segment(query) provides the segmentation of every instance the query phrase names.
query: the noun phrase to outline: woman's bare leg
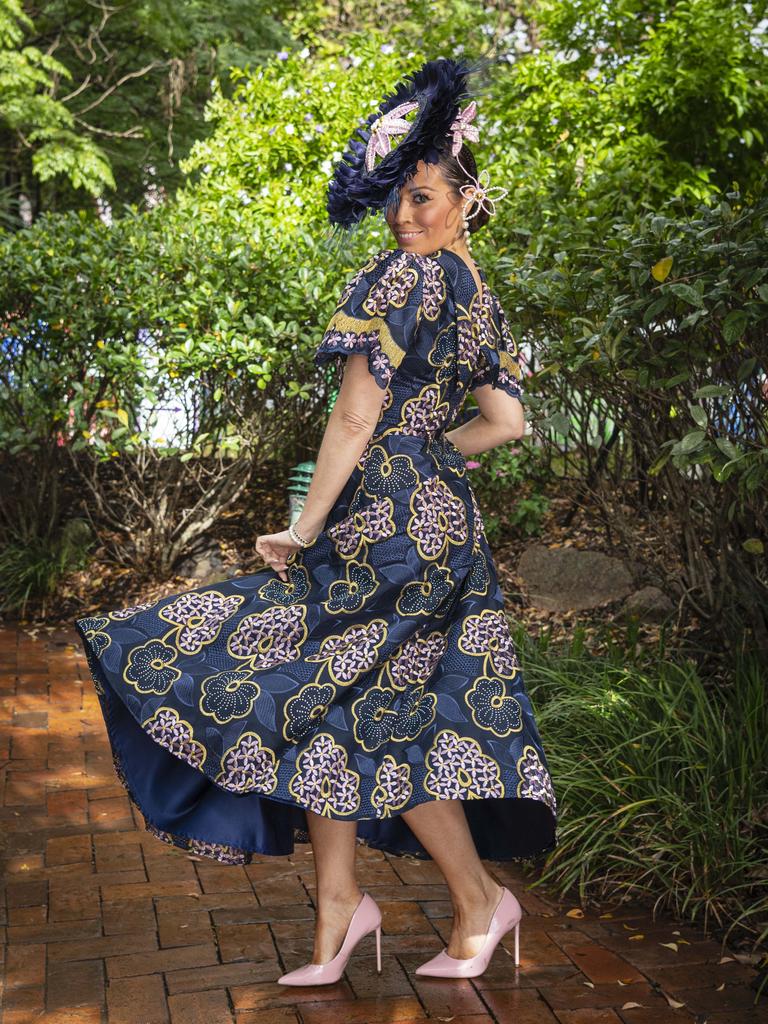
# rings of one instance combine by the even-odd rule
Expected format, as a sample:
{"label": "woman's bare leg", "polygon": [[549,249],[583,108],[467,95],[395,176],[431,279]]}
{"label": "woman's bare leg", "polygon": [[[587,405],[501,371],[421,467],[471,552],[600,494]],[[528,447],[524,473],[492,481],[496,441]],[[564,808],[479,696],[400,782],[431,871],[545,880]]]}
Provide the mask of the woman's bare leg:
{"label": "woman's bare leg", "polygon": [[357,822],[332,819],[307,810],[306,814],[316,872],[317,910],[316,927],[312,963],[327,963],[338,953],[352,916],[363,895],[355,876],[356,833]]}
{"label": "woman's bare leg", "polygon": [[448,955],[458,958],[467,958],[476,955],[482,946],[495,908],[502,894],[502,887],[489,875],[478,855],[461,801],[456,799],[445,799],[420,804],[403,813],[402,817],[437,864],[446,879],[454,909],[453,927],[447,949]]}

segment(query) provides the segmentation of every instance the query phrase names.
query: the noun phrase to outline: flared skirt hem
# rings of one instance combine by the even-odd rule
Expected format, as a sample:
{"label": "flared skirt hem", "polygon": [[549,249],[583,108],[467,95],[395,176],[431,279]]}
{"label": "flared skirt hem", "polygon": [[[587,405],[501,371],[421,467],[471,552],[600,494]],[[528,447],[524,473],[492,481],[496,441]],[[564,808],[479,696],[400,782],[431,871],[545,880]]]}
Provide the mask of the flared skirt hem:
{"label": "flared skirt hem", "polygon": [[[160,840],[185,852],[233,865],[251,864],[254,856],[286,856],[295,853],[295,844],[311,843],[305,814],[309,808],[294,799],[253,791],[241,794],[222,789],[199,770],[148,735],[115,693],[82,632],[78,630],[86,650],[88,666],[96,688],[107,730],[115,773],[130,800],[143,817],[146,830]],[[554,817],[544,802],[529,798],[490,798],[461,800],[480,858],[508,862],[531,862],[555,849]],[[400,816],[414,807],[434,800],[415,800],[385,818],[328,815],[336,820],[357,820],[357,843],[396,856],[410,856],[425,860],[433,859]],[[200,828],[195,835],[177,821],[195,807],[194,787],[198,787],[198,809],[205,801],[218,803],[216,811],[211,811],[206,828]],[[162,778],[165,784],[164,793],[174,792],[173,781],[179,779],[178,792],[186,794],[174,808],[171,796],[162,798],[162,813],[150,809],[156,781]],[[510,843],[517,849],[526,844],[508,834],[512,815],[521,834],[540,837],[522,853],[513,853]],[[246,842],[230,830],[236,820],[242,833],[250,833]],[[503,806],[515,804],[514,813]]]}

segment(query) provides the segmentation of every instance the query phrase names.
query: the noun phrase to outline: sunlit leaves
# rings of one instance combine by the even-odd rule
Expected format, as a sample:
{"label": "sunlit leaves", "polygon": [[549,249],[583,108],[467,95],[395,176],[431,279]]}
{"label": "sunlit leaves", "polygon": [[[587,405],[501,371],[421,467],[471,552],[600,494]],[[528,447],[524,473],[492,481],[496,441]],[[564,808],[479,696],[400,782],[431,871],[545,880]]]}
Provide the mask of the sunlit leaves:
{"label": "sunlit leaves", "polygon": [[32,168],[41,182],[58,175],[65,175],[75,188],[83,188],[94,196],[102,194],[106,185],[114,187],[114,179],[109,160],[104,150],[81,130],[77,130],[72,112],[54,95],[54,81],[71,79],[72,75],[66,66],[49,54],[33,46],[21,45],[25,31],[33,29],[33,23],[16,0],[4,0],[0,7],[0,123],[16,140],[20,147],[34,149]]}
{"label": "sunlit leaves", "polygon": [[671,256],[667,256],[656,262],[651,269],[651,274],[655,280],[661,282],[665,281],[669,274],[673,263],[673,259]]}

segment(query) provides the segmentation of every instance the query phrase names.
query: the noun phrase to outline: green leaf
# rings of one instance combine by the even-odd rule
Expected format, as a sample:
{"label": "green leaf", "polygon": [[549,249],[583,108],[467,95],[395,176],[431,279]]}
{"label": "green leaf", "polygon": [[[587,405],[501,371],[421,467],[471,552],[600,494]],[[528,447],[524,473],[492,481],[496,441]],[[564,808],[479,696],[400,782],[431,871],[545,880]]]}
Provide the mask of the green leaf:
{"label": "green leaf", "polygon": [[706,428],[708,421],[707,412],[703,407],[690,405],[689,408],[692,418],[697,426],[701,428]]}
{"label": "green leaf", "polygon": [[642,319],[645,326],[648,326],[653,319],[669,305],[671,297],[667,294],[658,298],[653,302],[644,310]]}
{"label": "green leaf", "polygon": [[735,463],[729,462],[721,466],[713,465],[712,468],[712,473],[714,478],[717,482],[724,483],[732,475],[736,468]]}
{"label": "green leaf", "polygon": [[727,438],[719,437],[714,440],[717,447],[730,461],[737,461],[744,457],[745,453],[737,446]]}
{"label": "green leaf", "polygon": [[553,362],[543,366],[537,370],[535,375],[537,379],[543,376],[558,373],[561,367],[561,362]]}
{"label": "green leaf", "polygon": [[730,396],[733,389],[725,385],[705,385],[698,388],[694,391],[694,398],[725,397]]}
{"label": "green leaf", "polygon": [[750,378],[757,364],[757,357],[751,357],[741,362],[737,370],[736,378],[739,383],[742,383]]}
{"label": "green leaf", "polygon": [[669,286],[671,292],[678,297],[683,299],[692,305],[699,307],[703,305],[703,298],[699,291],[687,284],[683,283],[677,283]]}
{"label": "green leaf", "polygon": [[648,476],[656,476],[661,470],[671,457],[672,451],[671,446],[667,451],[663,452],[653,461],[648,470]]}
{"label": "green leaf", "polygon": [[763,555],[765,549],[763,541],[759,538],[751,538],[744,541],[742,545],[743,549],[750,554]]}
{"label": "green leaf", "polygon": [[723,322],[722,330],[724,339],[728,342],[736,342],[742,337],[746,329],[749,319],[745,311],[741,310],[733,310],[727,314]]}
{"label": "green leaf", "polygon": [[675,387],[679,384],[689,380],[690,378],[690,371],[682,371],[682,372],[660,383],[666,390]]}
{"label": "green leaf", "polygon": [[698,449],[703,445],[706,435],[705,430],[698,430],[690,432],[683,437],[676,446],[677,450],[683,453],[688,454]]}
{"label": "green leaf", "polygon": [[559,411],[557,411],[545,420],[545,424],[552,429],[565,436],[569,436],[572,426],[571,420],[569,416]]}

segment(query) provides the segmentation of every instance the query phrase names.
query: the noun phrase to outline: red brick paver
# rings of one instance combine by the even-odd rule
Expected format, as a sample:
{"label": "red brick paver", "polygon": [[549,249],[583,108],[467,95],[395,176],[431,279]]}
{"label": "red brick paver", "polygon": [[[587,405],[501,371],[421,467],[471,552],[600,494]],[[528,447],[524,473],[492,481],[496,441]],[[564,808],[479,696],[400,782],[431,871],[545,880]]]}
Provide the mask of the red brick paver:
{"label": "red brick paver", "polygon": [[4,893],[1,914],[4,983],[1,1024],[372,1024],[418,1024],[439,1020],[462,1024],[751,1024],[768,1019],[768,998],[754,1006],[753,971],[696,930],[670,919],[652,920],[649,911],[630,904],[569,917],[570,907],[529,888],[528,876],[516,865],[487,861],[493,877],[514,890],[526,910],[520,926],[520,968],[513,967],[514,935],[505,936],[483,976],[472,979],[432,979],[414,975],[414,967],[440,950],[450,935],[452,907],[435,862],[393,857],[359,846],[359,882],[382,907],[382,975],[376,973],[374,935],[364,938],[338,984],[303,988],[277,985],[277,976],[311,959],[315,885],[311,847],[300,845],[291,857],[259,857],[249,866],[225,866],[166,846],[149,834],[116,778],[98,702],[74,630],[38,635],[0,629],[0,808]]}

